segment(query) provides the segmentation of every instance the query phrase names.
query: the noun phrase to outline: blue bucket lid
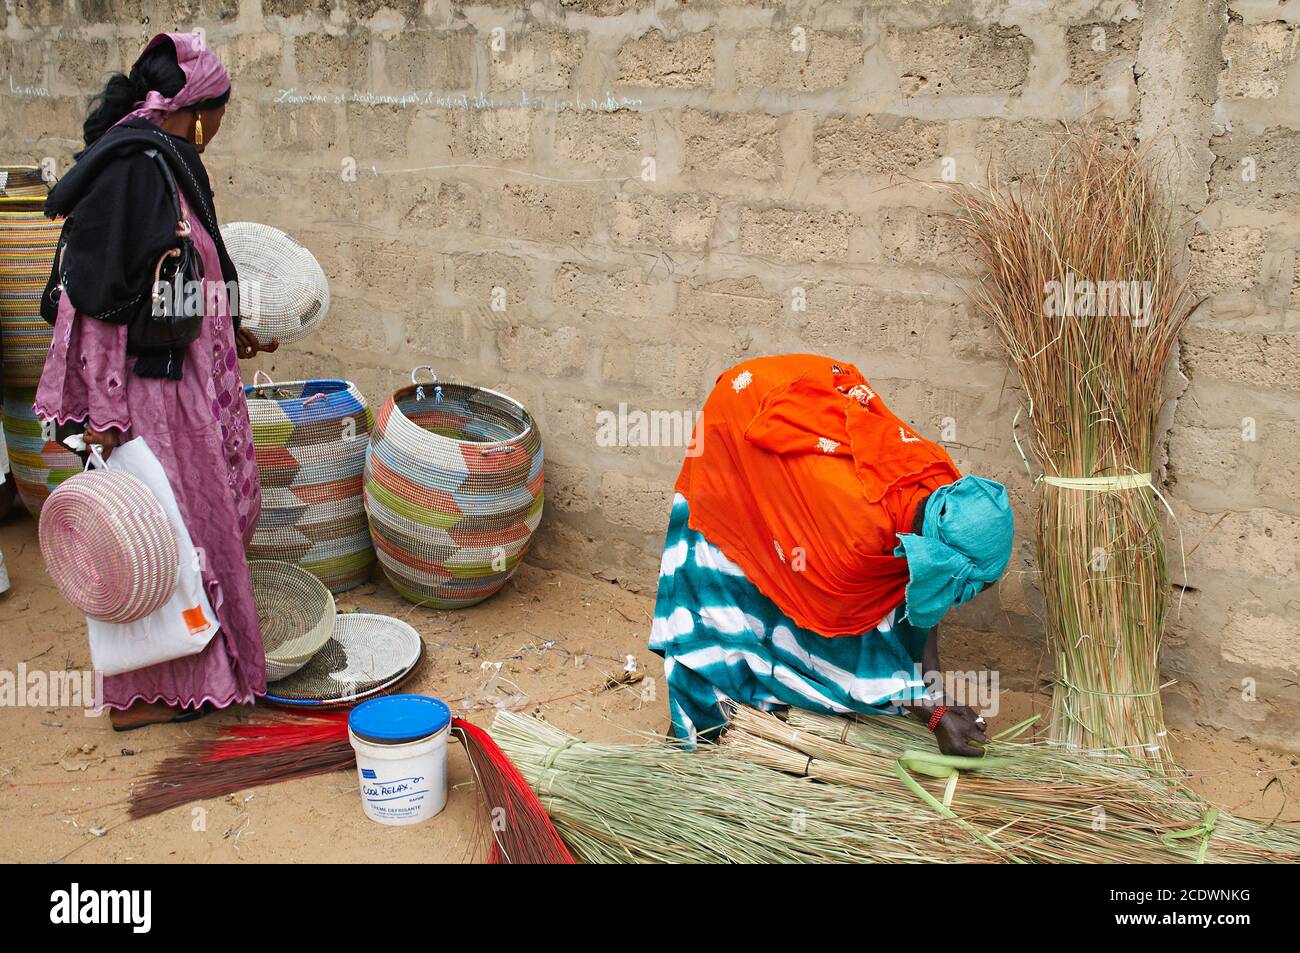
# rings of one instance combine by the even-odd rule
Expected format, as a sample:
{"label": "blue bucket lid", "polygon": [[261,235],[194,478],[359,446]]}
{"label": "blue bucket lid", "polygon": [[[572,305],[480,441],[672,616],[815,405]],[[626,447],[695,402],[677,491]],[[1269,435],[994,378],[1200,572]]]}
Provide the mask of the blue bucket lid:
{"label": "blue bucket lid", "polygon": [[443,730],[452,718],[447,705],[434,697],[416,694],[397,694],[368,700],[354,708],[349,716],[349,726],[354,734],[363,739],[388,744],[395,744],[426,738]]}

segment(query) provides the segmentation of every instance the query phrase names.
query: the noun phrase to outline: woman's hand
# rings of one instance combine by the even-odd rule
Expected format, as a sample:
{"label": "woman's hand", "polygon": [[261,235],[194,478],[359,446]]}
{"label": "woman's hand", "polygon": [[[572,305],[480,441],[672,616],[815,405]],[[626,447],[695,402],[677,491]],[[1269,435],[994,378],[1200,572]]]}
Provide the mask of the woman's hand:
{"label": "woman's hand", "polygon": [[112,450],[120,444],[120,436],[117,430],[96,431],[88,425],[84,430],[83,435],[87,448],[97,445],[101,448],[102,457],[106,460],[110,457]]}
{"label": "woman's hand", "polygon": [[241,327],[236,332],[237,353],[239,358],[245,360],[250,359],[260,352],[274,353],[278,348],[279,344],[278,339],[274,338],[267,344],[263,345],[251,331]]}
{"label": "woman's hand", "polygon": [[946,755],[955,755],[971,757],[979,757],[983,755],[982,746],[988,744],[988,739],[983,729],[983,722],[973,710],[966,706],[953,706],[944,714],[934,732],[941,752]]}

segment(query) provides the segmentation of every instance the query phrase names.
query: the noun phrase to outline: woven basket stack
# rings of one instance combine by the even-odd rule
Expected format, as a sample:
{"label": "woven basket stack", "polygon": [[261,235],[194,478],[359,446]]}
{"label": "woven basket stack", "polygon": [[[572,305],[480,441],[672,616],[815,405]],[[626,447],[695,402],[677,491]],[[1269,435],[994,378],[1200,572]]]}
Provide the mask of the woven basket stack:
{"label": "woven basket stack", "polygon": [[53,330],[40,316],[40,297],[50,273],[62,223],[45,218],[43,210],[47,189],[38,169],[30,166],[0,166],[0,363],[3,375],[4,435],[20,497],[33,516],[38,516],[45,499],[62,481],[82,469],[77,456],[54,441],[52,431],[37,419],[32,407]]}
{"label": "woven basket stack", "polygon": [[413,673],[424,654],[424,643],[414,628],[402,620],[371,613],[337,612],[334,598],[322,581],[298,566],[282,561],[254,559],[248,563],[261,628],[268,684],[266,701],[283,706],[319,709],[348,706],[362,699],[393,689]]}
{"label": "woven basket stack", "polygon": [[412,385],[391,394],[378,412],[365,470],[365,504],[379,560],[392,586],[409,601],[439,608],[457,608],[475,604],[500,590],[524,556],[543,512],[543,445],[533,418],[521,404],[504,394],[469,385],[447,382],[416,383],[421,367],[412,372]]}

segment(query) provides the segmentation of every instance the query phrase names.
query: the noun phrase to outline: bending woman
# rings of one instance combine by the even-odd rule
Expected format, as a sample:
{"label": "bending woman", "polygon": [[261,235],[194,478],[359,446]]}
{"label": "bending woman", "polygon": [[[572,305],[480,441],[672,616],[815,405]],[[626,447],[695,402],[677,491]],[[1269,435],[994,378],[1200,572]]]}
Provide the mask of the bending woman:
{"label": "bending woman", "polygon": [[[218,132],[231,90],[226,70],[197,33],[156,35],[126,76],[114,75],[84,125],[86,147],[71,170],[50,193],[46,213],[71,217],[52,301],[57,301],[54,337],[37,393],[35,409],[42,418],[84,424],[86,443],[111,448],[142,436],[165,469],[187,528],[201,557],[204,582],[221,629],[202,653],[104,679],[104,703],[117,730],[194,717],[205,708],[252,702],[266,690],[264,654],[244,548],[258,521],[260,491],[249,419],[236,357],[251,358],[260,346],[232,313],[236,273],[221,241],[210,185],[200,154]],[[177,240],[176,216],[161,173],[145,150],[156,149],[172,170],[202,265],[203,323],[199,338],[183,350],[140,350],[130,343],[130,321],[152,289],[154,264]]]}
{"label": "bending woman", "polygon": [[661,567],[650,648],[664,657],[674,735],[691,743],[725,728],[730,701],[768,710],[792,706],[828,714],[909,712],[929,724],[945,754],[977,755],[985,738],[982,719],[966,706],[945,706],[927,690],[925,674],[941,672],[937,623],[950,606],[964,602],[1001,577],[1009,561],[1014,527],[1005,487],[978,477],[962,477],[942,448],[920,437],[890,412],[854,365],[810,354],[755,358],[724,373],[709,396],[678,480]]}

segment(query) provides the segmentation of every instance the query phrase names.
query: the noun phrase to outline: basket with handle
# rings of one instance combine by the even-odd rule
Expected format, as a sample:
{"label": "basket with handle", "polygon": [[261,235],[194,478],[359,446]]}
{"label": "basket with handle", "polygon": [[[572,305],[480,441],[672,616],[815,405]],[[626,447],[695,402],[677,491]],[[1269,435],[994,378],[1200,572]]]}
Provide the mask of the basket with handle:
{"label": "basket with handle", "polygon": [[355,587],[368,578],[375,559],[362,498],[364,465],[373,423],[371,408],[357,387],[348,381],[327,379],[275,382],[259,370],[252,384],[245,388],[262,491],[262,502],[258,522],[247,552],[251,558],[293,562],[319,578],[336,594]]}
{"label": "basket with handle", "polygon": [[[532,416],[520,403],[501,393],[471,385],[439,380],[426,365],[413,370],[410,384],[391,395],[378,411],[365,468],[365,505],[379,561],[394,589],[409,601],[445,609],[473,605],[500,590],[522,561],[542,514],[544,457],[542,440]],[[429,371],[430,381],[421,384],[420,371]]]}

